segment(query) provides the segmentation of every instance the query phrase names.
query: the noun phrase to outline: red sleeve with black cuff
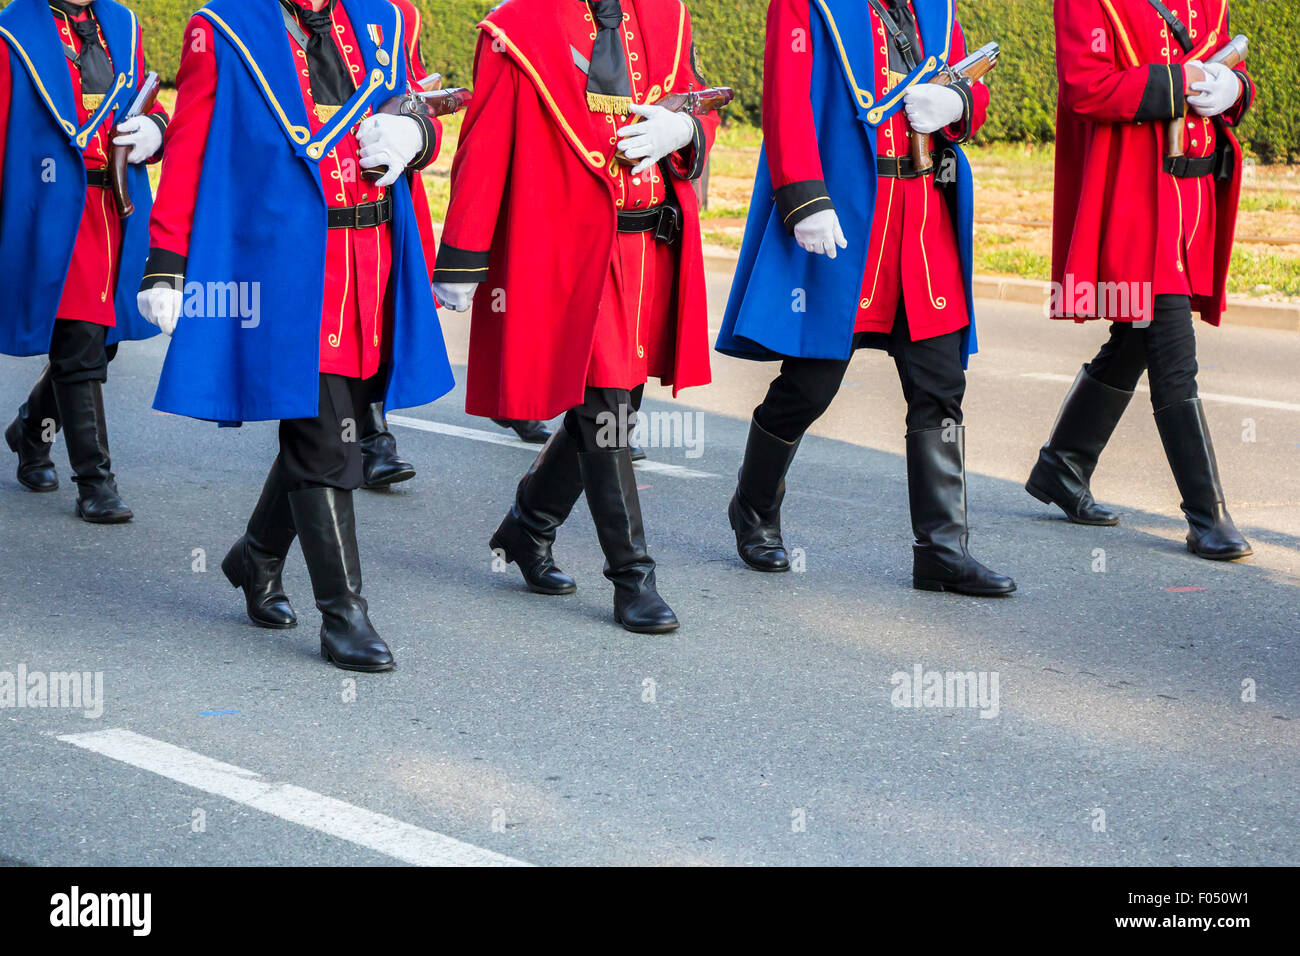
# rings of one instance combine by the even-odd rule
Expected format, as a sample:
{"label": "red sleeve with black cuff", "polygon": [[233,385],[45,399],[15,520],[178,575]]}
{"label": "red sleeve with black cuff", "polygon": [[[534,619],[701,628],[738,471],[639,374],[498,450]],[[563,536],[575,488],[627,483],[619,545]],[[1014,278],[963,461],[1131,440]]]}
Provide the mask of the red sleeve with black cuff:
{"label": "red sleeve with black cuff", "polygon": [[475,95],[466,113],[451,174],[451,195],[433,279],[440,283],[478,283],[487,280],[489,255],[505,192],[514,145],[514,121],[521,77],[513,59],[493,52],[491,37],[480,35],[474,74]]}
{"label": "red sleeve with black cuff", "polygon": [[763,123],[764,143],[777,205],[786,228],[792,231],[796,224],[814,213],[834,208],[826,188],[818,145],[811,98],[813,55],[811,44],[810,6],[807,0],[772,0],[768,10],[764,64]]}

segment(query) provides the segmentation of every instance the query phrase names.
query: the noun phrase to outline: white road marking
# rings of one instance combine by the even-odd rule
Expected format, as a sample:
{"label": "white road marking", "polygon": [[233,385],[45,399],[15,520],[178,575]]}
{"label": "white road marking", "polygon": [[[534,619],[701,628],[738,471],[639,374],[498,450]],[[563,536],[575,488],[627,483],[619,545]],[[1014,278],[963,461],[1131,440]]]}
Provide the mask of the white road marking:
{"label": "white road marking", "polygon": [[266,781],[255,772],[214,760],[186,749],[119,728],[58,736],[59,740],[164,777],[417,866],[528,866],[532,865],[293,785]]}
{"label": "white road marking", "polygon": [[[1198,392],[1203,400],[1239,405],[1294,412],[1300,412],[1300,404],[1274,400],[1253,398],[1209,392]],[[1076,376],[1052,373],[1036,372],[1021,373],[1020,377],[1044,381],[1072,383]],[[1150,388],[1144,384],[1140,384],[1137,390],[1147,392]]]}
{"label": "white road marking", "polygon": [[[444,435],[527,450],[535,456],[540,447],[526,443],[517,438],[484,430],[397,415],[387,415],[388,424]],[[637,472],[660,474],[679,478],[696,479],[721,477],[715,474],[672,464],[646,460],[636,463]]]}

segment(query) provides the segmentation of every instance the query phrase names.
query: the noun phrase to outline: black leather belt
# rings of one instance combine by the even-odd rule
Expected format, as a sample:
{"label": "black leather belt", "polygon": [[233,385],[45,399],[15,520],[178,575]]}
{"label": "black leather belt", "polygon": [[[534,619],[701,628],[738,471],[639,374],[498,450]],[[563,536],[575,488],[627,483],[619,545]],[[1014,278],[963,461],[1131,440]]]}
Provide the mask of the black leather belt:
{"label": "black leather belt", "polygon": [[669,204],[664,204],[647,210],[631,211],[619,211],[617,218],[617,230],[621,233],[636,233],[653,232],[656,240],[669,244],[675,243],[681,232],[681,213],[677,207]]}
{"label": "black leather belt", "polygon": [[110,183],[109,172],[107,168],[87,170],[87,184],[88,188],[93,188],[106,189],[110,188]]}
{"label": "black leather belt", "polygon": [[373,203],[360,204],[355,206],[332,208],[328,209],[328,229],[364,229],[375,228],[392,220],[392,198],[390,193],[383,200]]}
{"label": "black leather belt", "polygon": [[912,179],[933,175],[935,169],[934,165],[923,173],[917,171],[913,160],[909,155],[900,157],[878,157],[877,162],[878,175],[885,178],[906,179]]}
{"label": "black leather belt", "polygon": [[1215,163],[1215,157],[1211,156],[1197,158],[1183,156],[1179,157],[1166,157],[1163,161],[1163,171],[1178,178],[1189,179],[1198,178],[1211,175],[1214,171]]}

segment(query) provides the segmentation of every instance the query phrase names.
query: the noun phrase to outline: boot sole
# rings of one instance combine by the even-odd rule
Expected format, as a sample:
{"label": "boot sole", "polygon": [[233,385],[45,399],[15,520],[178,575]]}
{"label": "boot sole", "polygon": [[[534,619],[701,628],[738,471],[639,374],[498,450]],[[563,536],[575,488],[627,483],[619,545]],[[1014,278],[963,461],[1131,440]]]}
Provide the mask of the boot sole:
{"label": "boot sole", "polygon": [[338,662],[329,652],[322,642],[321,649],[321,657],[337,668],[349,671],[371,673],[386,672],[396,668],[396,662],[378,665],[351,665]]}
{"label": "boot sole", "polygon": [[88,523],[100,525],[112,525],[129,523],[133,520],[134,516],[133,512],[127,512],[124,514],[101,517],[94,517],[88,516],[78,509],[77,516],[82,520]]}
{"label": "boot sole", "polygon": [[1057,507],[1070,522],[1086,526],[1099,526],[1110,527],[1118,525],[1120,521],[1118,516],[1112,519],[1089,520],[1073,515],[1049,495],[1026,482],[1025,489],[1030,495],[1043,503]]}
{"label": "boot sole", "polygon": [[626,623],[617,615],[615,615],[615,621],[628,632],[642,634],[657,634],[668,633],[679,629],[681,623],[677,622],[669,624],[664,624],[645,627],[638,627],[632,626]]}
{"label": "boot sole", "polygon": [[931,579],[923,579],[913,578],[913,585],[914,589],[931,592],[948,592],[979,597],[991,597],[1008,596],[1017,590],[1015,584],[1006,589],[985,590],[961,587],[956,585]]}
{"label": "boot sole", "polygon": [[1253,555],[1253,549],[1248,549],[1242,552],[1227,554],[1216,554],[1206,553],[1198,550],[1189,542],[1186,547],[1188,552],[1202,559],[1217,561],[1233,561]]}
{"label": "boot sole", "polygon": [[362,486],[368,490],[377,490],[386,488],[394,484],[400,483],[414,479],[417,474],[414,470],[398,472],[381,480],[367,483]]}
{"label": "boot sole", "polygon": [[[571,587],[560,589],[548,589],[534,585],[523,573],[521,568],[521,576],[524,580],[527,588],[533,593],[546,596],[563,596],[576,593],[577,587],[576,583]],[[495,536],[489,540],[489,546],[494,554],[499,551],[504,554],[508,564],[517,564],[516,560],[512,557],[507,549],[499,543]]]}

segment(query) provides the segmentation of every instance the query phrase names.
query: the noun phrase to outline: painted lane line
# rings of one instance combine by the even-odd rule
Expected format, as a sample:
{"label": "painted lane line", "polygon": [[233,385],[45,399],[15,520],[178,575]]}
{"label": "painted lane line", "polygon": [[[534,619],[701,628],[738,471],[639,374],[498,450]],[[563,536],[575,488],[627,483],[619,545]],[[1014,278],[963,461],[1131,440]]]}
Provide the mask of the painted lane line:
{"label": "painted lane line", "polygon": [[58,736],[59,740],[180,783],[417,866],[527,866],[532,865],[299,787],[267,781],[255,772],[215,760],[177,746],[118,728]]}
{"label": "painted lane line", "polygon": [[[1294,412],[1300,412],[1300,404],[1294,403],[1209,392],[1199,392],[1199,396],[1204,400],[1239,405]],[[1044,381],[1072,383],[1076,376],[1052,373],[1036,372],[1021,373],[1020,377]],[[1149,387],[1144,384],[1139,384],[1138,391],[1149,392]]]}
{"label": "painted lane line", "polygon": [[[478,429],[398,415],[387,415],[387,423],[417,430],[530,451],[533,455],[537,454],[539,447],[505,435]],[[636,471],[689,479],[718,478],[718,475],[672,464],[650,461],[641,461],[636,464]]]}

